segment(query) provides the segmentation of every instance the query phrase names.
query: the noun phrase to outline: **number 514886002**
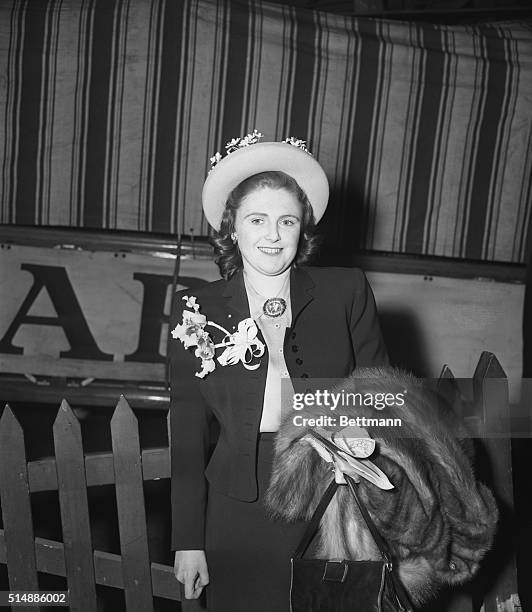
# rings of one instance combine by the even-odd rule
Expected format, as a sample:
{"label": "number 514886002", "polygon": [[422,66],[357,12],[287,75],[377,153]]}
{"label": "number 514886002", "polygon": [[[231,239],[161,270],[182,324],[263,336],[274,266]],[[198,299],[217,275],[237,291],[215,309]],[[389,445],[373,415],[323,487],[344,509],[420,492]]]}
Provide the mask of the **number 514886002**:
{"label": "number 514886002", "polygon": [[0,606],[38,606],[44,604],[50,606],[68,606],[68,591],[0,591]]}

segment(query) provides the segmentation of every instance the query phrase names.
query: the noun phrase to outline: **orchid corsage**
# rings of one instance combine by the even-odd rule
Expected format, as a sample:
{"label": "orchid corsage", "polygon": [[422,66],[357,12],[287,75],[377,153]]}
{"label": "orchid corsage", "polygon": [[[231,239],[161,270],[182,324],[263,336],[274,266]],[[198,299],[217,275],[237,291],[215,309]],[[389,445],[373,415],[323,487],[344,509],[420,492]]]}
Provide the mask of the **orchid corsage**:
{"label": "orchid corsage", "polygon": [[[251,361],[256,357],[261,357],[264,353],[265,347],[258,337],[258,331],[255,321],[251,318],[244,319],[238,324],[237,331],[231,333],[216,323],[207,320],[206,316],[199,312],[200,307],[195,296],[185,296],[181,298],[186,302],[186,306],[193,310],[183,310],[183,322],[177,325],[171,333],[172,337],[180,340],[185,348],[196,347],[195,356],[201,359],[201,370],[195,373],[196,377],[203,378],[215,369],[215,350],[221,348],[225,349],[217,359],[218,363],[223,366],[236,364],[241,362],[246,369],[251,370],[257,369],[261,363],[251,365]],[[220,343],[214,344],[209,333],[204,330],[209,325],[222,331],[225,335]]]}

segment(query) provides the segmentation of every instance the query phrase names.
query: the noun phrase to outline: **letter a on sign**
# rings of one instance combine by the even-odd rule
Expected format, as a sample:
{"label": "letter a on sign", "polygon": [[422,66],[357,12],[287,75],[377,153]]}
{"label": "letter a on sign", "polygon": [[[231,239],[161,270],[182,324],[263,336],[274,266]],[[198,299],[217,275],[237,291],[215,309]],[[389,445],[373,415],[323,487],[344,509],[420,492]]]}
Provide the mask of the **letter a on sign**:
{"label": "letter a on sign", "polygon": [[[21,264],[21,269],[30,272],[34,278],[34,282],[15,317],[0,342],[0,352],[8,354],[23,354],[23,348],[13,345],[12,341],[19,328],[23,325],[57,326],[62,328],[71,347],[69,351],[61,351],[60,356],[64,358],[103,360],[109,361],[113,360],[113,355],[102,352],[97,345],[92,335],[84,316],[80,305],[64,267],[29,264]],[[29,311],[43,288],[46,289],[58,316],[44,316],[28,315]]]}

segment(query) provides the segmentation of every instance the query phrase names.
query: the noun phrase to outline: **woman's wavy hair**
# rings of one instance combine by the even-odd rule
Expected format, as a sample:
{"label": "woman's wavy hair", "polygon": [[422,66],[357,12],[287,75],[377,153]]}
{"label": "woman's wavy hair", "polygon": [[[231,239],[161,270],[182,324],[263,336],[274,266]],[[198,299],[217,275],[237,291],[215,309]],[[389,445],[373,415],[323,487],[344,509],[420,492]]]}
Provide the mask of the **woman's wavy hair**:
{"label": "woman's wavy hair", "polygon": [[214,234],[211,239],[215,254],[215,262],[218,266],[222,277],[226,280],[230,279],[243,265],[241,254],[237,244],[233,243],[231,235],[235,230],[236,213],[244,198],[256,189],[267,187],[274,189],[284,189],[295,196],[302,206],[302,218],[300,238],[294,264],[299,265],[309,262],[315,255],[319,247],[319,237],[315,234],[316,226],[312,208],[305,193],[292,177],[281,171],[267,171],[250,176],[239,184],[229,195],[222,218],[219,231]]}

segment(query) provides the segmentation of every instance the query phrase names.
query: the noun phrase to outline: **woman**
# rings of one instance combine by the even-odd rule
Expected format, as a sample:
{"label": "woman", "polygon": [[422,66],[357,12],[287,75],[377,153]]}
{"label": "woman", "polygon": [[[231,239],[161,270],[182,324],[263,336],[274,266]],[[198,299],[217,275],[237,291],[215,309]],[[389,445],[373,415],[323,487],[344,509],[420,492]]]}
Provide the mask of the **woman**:
{"label": "woman", "polygon": [[[313,230],[326,208],[329,188],[325,172],[300,141],[258,143],[257,132],[229,144],[227,157],[214,156],[215,165],[204,184],[203,203],[206,218],[216,231],[215,246],[222,279],[195,290],[178,293],[175,319],[171,323],[172,335],[183,343],[170,342],[171,383],[172,539],[177,579],[184,583],[186,598],[196,598],[207,584],[208,610],[223,612],[289,610],[289,559],[302,534],[303,522],[289,524],[270,520],[262,503],[271,473],[273,435],[279,428],[283,410],[290,410],[291,387],[310,378],[344,378],[357,366],[386,365],[387,357],[379,328],[373,295],[361,270],[344,268],[308,268],[303,265],[315,250]],[[215,449],[207,461],[213,421],[218,431]]]}

